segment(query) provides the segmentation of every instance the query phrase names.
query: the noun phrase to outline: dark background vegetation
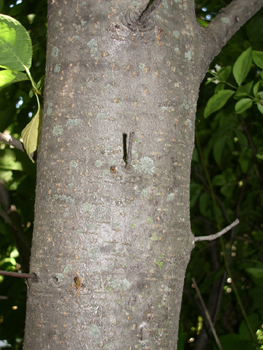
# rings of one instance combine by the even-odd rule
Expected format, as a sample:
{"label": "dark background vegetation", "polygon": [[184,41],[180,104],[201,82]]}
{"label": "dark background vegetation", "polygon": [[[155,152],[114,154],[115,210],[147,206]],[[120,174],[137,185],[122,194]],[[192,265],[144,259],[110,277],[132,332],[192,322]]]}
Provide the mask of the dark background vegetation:
{"label": "dark background vegetation", "polygon": [[[210,242],[197,242],[187,270],[180,324],[179,340],[179,349],[217,349],[210,327],[206,324],[203,310],[192,286],[191,277],[195,278],[209,311],[224,350],[263,348],[263,330],[261,326],[263,322],[263,177],[263,116],[255,105],[238,115],[234,108],[236,102],[235,98],[231,98],[223,108],[205,119],[204,110],[208,100],[215,92],[216,84],[206,84],[209,73],[201,85],[196,122],[196,146],[193,153],[191,184],[191,220],[193,233],[197,236],[209,235],[218,231],[239,217],[240,224],[220,239]],[[1,143],[0,148],[0,270],[28,272],[28,248],[32,235],[34,215],[35,177],[36,173],[35,166],[25,154]],[[31,73],[36,82],[45,74],[46,31],[47,27],[47,0],[0,0],[0,12],[11,16],[18,20],[28,31],[32,40],[34,50]],[[22,349],[26,300],[26,285],[23,279],[0,276],[0,340],[6,340],[12,349]],[[37,110],[36,99],[29,97],[30,82],[21,82],[0,89],[0,132],[7,132],[19,139],[22,130]],[[212,70],[216,64],[222,67],[233,65],[242,52],[251,46],[253,50],[263,51],[263,10],[261,10],[229,41],[211,65]],[[196,5],[196,14],[201,25],[206,26],[230,0],[197,0]],[[261,79],[259,68],[253,65],[244,83],[252,81],[256,82]],[[257,332],[257,345],[253,342],[244,319],[245,312],[253,332]],[[237,86],[232,73],[227,83]],[[224,261],[222,251],[228,257]],[[234,292],[235,285],[239,298]]]}

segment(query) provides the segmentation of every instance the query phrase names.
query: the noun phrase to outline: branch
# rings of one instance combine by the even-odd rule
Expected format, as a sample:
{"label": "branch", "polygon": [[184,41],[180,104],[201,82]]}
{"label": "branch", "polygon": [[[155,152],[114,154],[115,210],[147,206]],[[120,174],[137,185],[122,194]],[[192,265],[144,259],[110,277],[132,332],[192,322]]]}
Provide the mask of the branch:
{"label": "branch", "polygon": [[21,273],[5,271],[0,270],[0,275],[4,275],[9,276],[23,278],[31,278],[35,280],[37,280],[37,275],[35,273],[29,274],[25,273]]}
{"label": "branch", "polygon": [[199,298],[205,313],[207,320],[208,321],[211,328],[213,334],[215,338],[215,340],[217,344],[219,349],[222,350],[222,348],[220,342],[218,338],[213,324],[204,302],[197,285],[195,280],[196,279],[192,278],[193,283]]}
{"label": "branch", "polygon": [[220,52],[222,48],[241,26],[242,26],[257,12],[258,12],[263,5],[263,0],[233,0],[229,5],[222,9],[213,21],[205,28],[205,32],[213,39],[208,46],[210,46],[212,56],[210,61]]}
{"label": "branch", "polygon": [[0,142],[2,142],[10,145],[14,147],[23,152],[25,152],[23,145],[23,143],[19,140],[15,138],[14,138],[10,135],[5,135],[7,134],[0,133]]}
{"label": "branch", "polygon": [[239,224],[239,220],[237,218],[233,223],[226,227],[222,230],[217,233],[212,235],[206,236],[195,237],[194,241],[204,241],[206,240],[211,241],[221,236],[225,233],[227,232],[235,226]]}

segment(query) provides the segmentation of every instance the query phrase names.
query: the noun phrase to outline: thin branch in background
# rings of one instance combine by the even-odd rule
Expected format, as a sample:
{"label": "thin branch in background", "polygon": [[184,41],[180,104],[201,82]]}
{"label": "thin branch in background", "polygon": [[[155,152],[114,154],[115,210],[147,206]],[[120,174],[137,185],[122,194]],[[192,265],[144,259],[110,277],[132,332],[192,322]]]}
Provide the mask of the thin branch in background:
{"label": "thin branch in background", "polygon": [[19,273],[15,272],[5,271],[0,270],[0,275],[4,275],[13,277],[26,278],[31,278],[35,280],[37,280],[37,275],[34,273],[30,274],[24,273]]}
{"label": "thin branch in background", "polygon": [[14,147],[23,152],[25,152],[23,145],[23,143],[19,140],[15,138],[14,138],[10,135],[5,135],[7,134],[0,133],[0,142],[2,142]]}
{"label": "thin branch in background", "polygon": [[210,241],[215,239],[221,236],[225,233],[227,232],[235,226],[239,224],[239,220],[237,218],[233,223],[226,227],[222,230],[217,233],[212,235],[206,236],[195,237],[194,241],[206,241],[206,240]]}
{"label": "thin branch in background", "polygon": [[161,4],[162,0],[155,0],[151,2],[141,14],[138,19],[139,22],[142,23],[146,21],[150,16],[155,9]]}
{"label": "thin branch in background", "polygon": [[192,279],[194,286],[199,298],[205,313],[207,319],[211,328],[211,330],[215,338],[215,340],[219,349],[220,350],[222,350],[222,348],[219,340],[216,333],[214,326],[212,322],[209,314],[207,310],[204,302],[197,285],[195,280],[193,277]]}
{"label": "thin branch in background", "polygon": [[218,297],[217,301],[216,308],[213,319],[213,323],[214,325],[217,319],[221,304],[224,288],[225,283],[227,275],[226,271],[225,271],[221,281],[221,285],[219,290]]}
{"label": "thin branch in background", "polygon": [[20,301],[24,301],[25,303],[26,299],[24,298],[20,298],[5,296],[1,296],[0,294],[0,300],[9,300]]}

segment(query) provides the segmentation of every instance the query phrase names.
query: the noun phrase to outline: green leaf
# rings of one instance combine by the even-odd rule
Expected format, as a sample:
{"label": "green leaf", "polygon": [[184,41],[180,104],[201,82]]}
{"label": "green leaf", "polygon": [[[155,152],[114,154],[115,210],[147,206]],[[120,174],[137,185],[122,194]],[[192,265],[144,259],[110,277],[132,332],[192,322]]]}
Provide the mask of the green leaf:
{"label": "green leaf", "polygon": [[222,175],[216,175],[212,180],[212,184],[215,186],[221,186],[225,184],[226,184],[226,180],[224,176]]}
{"label": "green leaf", "polygon": [[220,344],[221,342],[222,349],[227,350],[231,350],[235,349],[242,350],[256,350],[256,346],[253,343],[253,342],[243,338],[241,335],[235,334],[229,334],[219,337]]}
{"label": "green leaf", "polygon": [[238,159],[238,161],[240,165],[241,169],[244,174],[246,174],[248,170],[250,164],[253,156],[253,153],[251,149],[247,149],[243,151],[242,151]]}
{"label": "green leaf", "polygon": [[239,86],[241,85],[241,84],[245,79],[251,68],[252,60],[252,51],[251,46],[250,48],[243,52],[238,58],[235,63],[233,67],[233,74],[236,81]]}
{"label": "green leaf", "polygon": [[221,83],[217,84],[217,85],[214,91],[215,91],[215,94],[222,90],[224,90],[225,86],[225,83]]}
{"label": "green leaf", "polygon": [[220,90],[220,91],[209,99],[204,111],[204,117],[206,118],[210,115],[216,111],[217,111],[223,107],[231,96],[235,93],[234,92],[233,90]]}
{"label": "green leaf", "polygon": [[259,112],[263,114],[263,105],[262,104],[258,102],[257,105]]}
{"label": "green leaf", "polygon": [[32,44],[29,35],[24,27],[16,20],[6,15],[0,14],[0,65],[1,67],[17,71],[23,71],[27,68],[28,70],[31,66],[32,56]]}
{"label": "green leaf", "polygon": [[7,148],[5,149],[0,151],[0,169],[10,170],[14,170],[23,171],[23,167],[22,163],[17,161],[16,155],[14,151],[13,153],[13,149],[9,149]]}
{"label": "green leaf", "polygon": [[263,240],[263,230],[260,230],[256,231],[252,231],[252,236],[254,240],[258,242],[262,242]]}
{"label": "green leaf", "polygon": [[198,199],[200,195],[201,192],[202,194],[202,189],[203,189],[201,185],[200,184],[196,184],[192,181],[190,185],[190,206],[193,207],[195,206]]}
{"label": "green leaf", "polygon": [[204,193],[200,196],[199,201],[199,207],[200,211],[205,217],[209,217],[210,215],[212,202],[211,204],[211,198],[209,194],[205,193]]}
{"label": "green leaf", "polygon": [[197,17],[197,22],[203,27],[204,27],[208,26],[209,22],[207,22],[198,18]]}
{"label": "green leaf", "polygon": [[221,137],[214,143],[213,148],[213,152],[214,158],[216,162],[220,167],[221,164],[221,156],[223,151],[225,147],[225,144],[228,138],[228,136],[226,135],[224,135]]}
{"label": "green leaf", "polygon": [[236,103],[235,107],[235,111],[239,114],[240,114],[251,107],[253,103],[253,101],[249,98],[244,98],[240,100]]}
{"label": "green leaf", "polygon": [[[254,334],[259,329],[262,323],[258,315],[256,314],[252,314],[248,316],[248,321],[251,328]],[[251,335],[248,328],[246,323],[245,320],[243,320],[239,328],[239,334],[244,338],[248,340],[251,340]]]}
{"label": "green leaf", "polygon": [[263,287],[263,268],[260,268],[255,267],[251,268],[246,268],[245,270],[250,276],[254,282],[256,284],[262,287]]}
{"label": "green leaf", "polygon": [[259,81],[254,85],[253,89],[253,93],[255,97],[257,96],[260,84],[260,81]]}
{"label": "green leaf", "polygon": [[257,279],[262,279],[263,277],[263,268],[246,268],[245,271],[252,276]]}
{"label": "green leaf", "polygon": [[30,162],[26,154],[17,149],[13,148],[14,149],[6,148],[2,150],[0,148],[0,170],[5,171],[15,170],[24,172],[28,174],[32,177],[34,178],[35,176],[35,165]]}
{"label": "green leaf", "polygon": [[29,80],[28,76],[24,73],[12,70],[3,70],[1,71],[0,72],[0,87],[13,83],[26,80]]}
{"label": "green leaf", "polygon": [[252,53],[252,57],[254,62],[259,68],[263,69],[263,52],[261,51],[254,51],[253,49]]}
{"label": "green leaf", "polygon": [[41,91],[44,85],[45,77],[45,75],[43,75],[37,83],[36,86],[39,91]]}
{"label": "green leaf", "polygon": [[223,68],[222,68],[219,73],[220,80],[224,81],[228,81],[227,80],[229,77],[231,73],[232,68],[230,67],[232,66],[227,66]]}
{"label": "green leaf", "polygon": [[238,87],[236,92],[234,96],[234,98],[238,99],[242,97],[244,97],[250,94],[252,87],[254,82],[252,81],[244,85]]}
{"label": "green leaf", "polygon": [[234,131],[238,139],[238,142],[243,146],[247,146],[248,142],[247,138],[243,133],[243,132],[237,129],[234,129]]}
{"label": "green leaf", "polygon": [[38,145],[40,133],[41,120],[42,114],[42,110],[40,109],[32,119],[28,125],[24,128],[21,134],[23,141],[24,147],[28,155],[32,162],[34,162],[31,156],[32,153],[36,151]]}
{"label": "green leaf", "polygon": [[263,154],[261,154],[257,153],[256,156],[258,159],[263,160]]}

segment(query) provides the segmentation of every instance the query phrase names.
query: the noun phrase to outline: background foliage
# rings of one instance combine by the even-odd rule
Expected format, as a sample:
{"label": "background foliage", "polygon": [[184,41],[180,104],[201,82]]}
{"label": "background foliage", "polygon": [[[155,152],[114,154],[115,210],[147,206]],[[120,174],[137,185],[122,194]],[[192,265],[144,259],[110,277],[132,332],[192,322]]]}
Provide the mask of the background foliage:
{"label": "background foliage", "polygon": [[[190,261],[186,275],[185,288],[180,324],[179,349],[218,349],[206,322],[203,310],[192,286],[191,277],[195,278],[212,318],[223,349],[226,350],[235,348],[248,350],[263,347],[263,329],[259,330],[263,322],[263,194],[262,190],[263,150],[262,136],[263,126],[263,115],[260,109],[262,99],[263,81],[262,67],[251,60],[247,74],[242,79],[236,77],[234,65],[240,55],[251,47],[251,51],[263,51],[263,12],[261,9],[227,44],[211,65],[211,69],[201,86],[196,123],[196,146],[193,152],[191,186],[191,220],[193,233],[197,236],[215,233],[236,219],[240,218],[240,224],[215,242],[197,242]],[[25,154],[4,144],[0,144],[0,270],[28,272],[28,252],[32,234],[36,167]],[[0,12],[11,16],[19,21],[29,32],[33,45],[33,55],[31,71],[34,80],[39,81],[45,71],[46,31],[46,0],[0,0]],[[0,276],[0,339],[11,345],[12,349],[20,349],[22,345],[25,312],[26,286],[22,279]],[[21,132],[37,111],[36,99],[30,97],[31,84],[28,80],[0,88],[0,132],[8,133],[17,138],[21,138]],[[206,26],[230,0],[197,0],[196,5],[196,14],[201,25]],[[220,109],[207,114],[209,99],[220,96],[225,89],[233,91]],[[250,99],[252,103],[244,101],[246,109],[236,107],[237,102],[243,99]],[[207,84],[208,78],[215,79]]]}

